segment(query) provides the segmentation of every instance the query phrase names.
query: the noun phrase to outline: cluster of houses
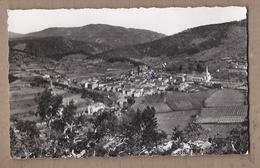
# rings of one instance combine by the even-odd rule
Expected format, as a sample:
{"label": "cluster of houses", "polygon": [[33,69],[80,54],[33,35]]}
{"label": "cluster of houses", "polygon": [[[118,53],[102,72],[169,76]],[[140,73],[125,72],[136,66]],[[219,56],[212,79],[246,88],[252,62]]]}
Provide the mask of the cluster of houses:
{"label": "cluster of houses", "polygon": [[[208,86],[214,84],[220,84],[212,81],[212,77],[209,71],[207,65],[204,73],[198,74],[187,74],[181,73],[173,75],[163,72],[156,71],[146,66],[141,66],[136,69],[126,72],[122,73],[120,77],[93,77],[82,81],[78,84],[88,89],[101,91],[106,92],[113,92],[117,96],[117,100],[115,103],[117,107],[122,108],[127,104],[127,97],[136,97],[134,98],[145,96],[164,93],[170,85],[177,85],[177,90],[182,91],[192,90],[187,88],[193,87],[192,83],[201,83]],[[97,112],[105,110],[107,107],[103,103],[99,102],[93,102],[88,106],[87,110],[89,115],[92,115]],[[66,79],[67,83],[65,84],[74,83],[70,79]],[[45,75],[42,77],[50,79],[51,76]],[[61,77],[58,77],[57,80],[61,80]]]}
{"label": "cluster of houses", "polygon": [[120,95],[132,97],[137,97],[155,94],[155,93],[159,93],[164,92],[169,85],[171,79],[166,76],[161,75],[156,78],[152,77],[156,75],[153,71],[149,72],[140,70],[140,72],[136,73],[132,72],[122,75],[121,76],[121,80],[113,82],[107,82],[100,80],[96,78],[91,78],[86,81],[81,82],[84,86],[86,88],[94,90],[98,90],[117,93]]}
{"label": "cluster of houses", "polygon": [[[124,73],[120,76],[120,80],[116,80],[110,83],[108,80],[100,78],[99,79],[94,77],[87,80],[81,81],[81,85],[88,89],[104,91],[109,92],[114,92],[117,96],[117,101],[115,102],[117,107],[122,108],[127,104],[127,97],[140,97],[144,96],[164,93],[169,86],[173,83],[178,83],[179,89],[180,91],[184,91],[187,86],[188,88],[188,82],[209,82],[212,78],[206,67],[206,72],[199,74],[178,74],[174,76],[163,72],[157,73],[153,70],[144,66],[141,68],[139,67],[136,71],[134,70]],[[91,115],[99,111],[105,110],[105,105],[99,102],[89,104],[88,110],[88,114]]]}
{"label": "cluster of houses", "polygon": [[231,74],[246,75],[249,73],[247,72],[248,66],[246,58],[247,57],[243,58],[245,59],[235,60],[230,57],[224,57],[220,59],[225,62],[229,65],[228,69],[228,73]]}

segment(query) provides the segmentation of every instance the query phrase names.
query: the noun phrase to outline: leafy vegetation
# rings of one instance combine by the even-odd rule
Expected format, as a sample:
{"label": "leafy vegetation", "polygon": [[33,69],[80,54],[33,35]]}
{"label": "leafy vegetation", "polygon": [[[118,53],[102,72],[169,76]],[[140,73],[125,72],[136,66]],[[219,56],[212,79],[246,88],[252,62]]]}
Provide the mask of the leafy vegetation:
{"label": "leafy vegetation", "polygon": [[11,155],[14,157],[26,158],[43,157],[78,157],[101,156],[139,155],[148,155],[157,154],[166,155],[208,153],[245,153],[248,149],[248,135],[246,123],[232,130],[229,137],[223,138],[214,137],[206,141],[200,141],[200,135],[205,134],[205,129],[194,123],[189,124],[185,129],[174,128],[170,138],[162,131],[158,129],[157,119],[155,115],[156,112],[154,108],[149,106],[142,111],[138,110],[135,112],[129,112],[121,119],[112,111],[107,110],[93,117],[89,117],[85,115],[76,115],[76,107],[73,101],[66,105],[62,105],[62,96],[54,95],[49,90],[45,90],[40,97],[38,107],[37,113],[40,117],[39,122],[29,121],[23,121],[15,120],[12,124],[10,130]]}

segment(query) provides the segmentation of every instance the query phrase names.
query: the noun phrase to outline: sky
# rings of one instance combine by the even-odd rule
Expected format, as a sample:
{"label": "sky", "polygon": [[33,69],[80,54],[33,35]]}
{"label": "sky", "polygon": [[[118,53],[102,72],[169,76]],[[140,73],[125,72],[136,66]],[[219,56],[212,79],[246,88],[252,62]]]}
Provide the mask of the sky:
{"label": "sky", "polygon": [[25,34],[26,33],[39,31],[51,27],[78,27],[90,24],[106,24],[125,27],[128,28],[134,28],[145,29],[162,33],[167,35],[171,35],[193,27],[210,24],[221,23],[225,22],[245,19],[247,11],[245,7],[236,7],[204,7],[190,8],[192,7],[184,8],[134,8],[126,9],[128,8],[111,9],[107,8],[97,9],[92,9],[88,8],[84,9],[69,9],[47,10],[38,9],[26,10],[9,10],[8,13],[8,30],[12,32]]}

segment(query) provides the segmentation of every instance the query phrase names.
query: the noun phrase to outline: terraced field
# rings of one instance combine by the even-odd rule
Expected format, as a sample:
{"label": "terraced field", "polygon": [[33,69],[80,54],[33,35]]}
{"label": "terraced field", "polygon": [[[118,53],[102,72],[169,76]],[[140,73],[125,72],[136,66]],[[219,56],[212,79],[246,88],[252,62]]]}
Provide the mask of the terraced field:
{"label": "terraced field", "polygon": [[9,93],[10,105],[11,119],[14,117],[16,117],[23,120],[36,120],[34,113],[36,111],[37,107],[36,97],[44,90],[44,88],[36,87],[38,88],[33,88],[26,86],[19,86],[18,88],[19,82],[20,81],[16,81],[16,82],[10,84],[10,89]]}
{"label": "terraced field", "polygon": [[[246,101],[246,98],[244,93],[238,90],[224,89],[217,90],[213,90],[209,89],[210,90],[193,93],[175,92],[167,92],[167,94],[147,96],[138,98],[135,103],[132,107],[135,110],[139,109],[142,110],[148,106],[152,106],[155,108],[159,129],[164,130],[167,134],[171,134],[174,127],[180,127],[180,129],[184,128],[190,121],[191,117],[198,114],[199,115],[202,108],[209,107],[215,107],[222,106],[231,107],[235,105],[244,105]],[[212,134],[219,133],[223,132],[223,134],[229,132],[231,128],[234,128],[234,125],[231,126],[227,125],[215,125],[206,126],[204,125],[202,126],[213,131]]]}
{"label": "terraced field", "polygon": [[[34,115],[38,105],[37,104],[37,99],[36,99],[44,90],[44,88],[38,87],[31,87],[26,85],[26,82],[19,80],[16,81],[10,84],[10,90],[9,95],[10,103],[11,119],[14,118],[18,118],[24,120],[37,120],[36,116]],[[81,98],[81,94],[78,94],[72,93],[68,90],[64,90],[55,88],[54,87],[52,93],[55,94],[61,95],[63,98],[63,105],[67,105],[72,99],[77,107],[77,112],[81,112],[85,111],[88,105],[91,101],[90,99],[85,98]]]}
{"label": "terraced field", "polygon": [[158,123],[159,129],[164,130],[169,136],[172,132],[173,127],[180,127],[180,129],[182,129],[189,124],[191,117],[197,114],[199,114],[200,109],[204,106],[204,100],[205,100],[216,91],[214,90],[207,90],[209,91],[204,91],[195,93],[173,92],[167,92],[166,94],[146,96],[137,98],[135,104],[131,107],[135,110],[139,109],[142,110],[146,108],[148,106],[152,106],[154,107],[156,111],[156,115]]}
{"label": "terraced field", "polygon": [[226,89],[222,89],[217,91],[205,100],[205,106],[208,107],[226,106],[233,106],[246,104],[247,99],[242,91],[238,90]]}

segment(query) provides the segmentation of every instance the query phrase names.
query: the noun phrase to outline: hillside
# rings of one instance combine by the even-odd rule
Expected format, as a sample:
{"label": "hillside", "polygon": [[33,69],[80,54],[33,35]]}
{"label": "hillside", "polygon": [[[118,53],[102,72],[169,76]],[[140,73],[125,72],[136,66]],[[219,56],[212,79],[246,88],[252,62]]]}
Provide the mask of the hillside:
{"label": "hillside", "polygon": [[[108,73],[107,69],[113,68],[117,70],[116,75],[128,70],[139,64],[147,64],[154,68],[159,67],[161,68],[163,63],[167,63],[166,70],[170,72],[185,72],[198,69],[204,71],[206,65],[208,65],[210,73],[216,78],[227,79],[229,74],[228,71],[231,65],[230,62],[246,65],[247,61],[247,21],[239,21],[202,26],[189,29],[174,35],[165,37],[146,43],[124,46],[116,48],[111,48],[111,43],[113,47],[118,46],[115,42],[123,40],[122,44],[138,42],[138,38],[134,38],[129,34],[135,34],[140,31],[145,34],[150,31],[128,29],[119,27],[104,25],[89,25],[79,28],[51,28],[43,31],[30,34],[30,36],[21,38],[10,39],[9,43],[10,49],[10,60],[20,60],[26,56],[30,56],[30,60],[37,57],[42,63],[42,58],[51,58],[46,61],[54,61],[54,67],[63,73],[68,73],[72,76],[76,74],[81,76],[93,74],[94,75]],[[80,41],[90,35],[78,32],[90,32],[93,31],[95,33],[90,33],[93,37],[89,37],[89,41],[96,39],[97,35],[110,41],[109,45],[105,45],[105,41],[96,40],[95,42]],[[67,37],[55,36],[49,37],[39,37],[50,35],[63,35]],[[241,74],[235,74],[239,78],[245,78],[245,76],[241,77]],[[219,73],[215,73],[217,69],[221,69]],[[135,41],[124,40],[129,38]],[[125,32],[131,32],[124,35]],[[93,27],[97,27],[95,31]],[[114,32],[122,32],[116,34]],[[15,63],[18,61],[10,61]],[[139,43],[143,42],[141,39]],[[223,59],[228,58],[229,60]]]}
{"label": "hillside", "polygon": [[25,35],[22,34],[13,32],[8,32],[9,39],[10,38],[19,38]]}
{"label": "hillside", "polygon": [[245,19],[241,21],[230,22],[226,23],[209,25],[192,28],[171,36],[169,36],[147,43],[136,45],[131,46],[127,46],[115,49],[99,54],[98,56],[103,58],[112,57],[123,57],[134,58],[153,66],[160,65],[164,62],[168,62],[167,69],[170,70],[174,70],[180,66],[182,63],[184,68],[188,62],[189,63],[192,64],[196,62],[200,62],[208,64],[210,68],[210,71],[215,70],[218,68],[227,68],[228,64],[220,59],[226,57],[231,57],[234,61],[241,62],[245,63],[247,58],[247,23]]}
{"label": "hillside", "polygon": [[22,38],[14,39],[9,41],[10,53],[10,58],[14,57],[13,56],[13,51],[18,51],[27,53],[36,57],[41,57],[50,58],[54,60],[58,60],[67,55],[78,53],[81,53],[85,55],[89,55],[99,53],[103,51],[108,49],[109,47],[105,45],[94,43],[78,41],[69,39],[62,37],[45,37],[41,38]]}
{"label": "hillside", "polygon": [[147,30],[128,28],[121,27],[102,24],[91,24],[86,26],[78,27],[66,28],[62,27],[50,28],[37,32],[30,33],[23,36],[24,37],[30,37],[37,38],[57,36],[65,37],[74,40],[101,44],[108,45],[112,48],[115,48],[123,46],[130,45],[138,44],[148,42],[159,39],[163,37],[165,37],[165,35],[151,31]]}

